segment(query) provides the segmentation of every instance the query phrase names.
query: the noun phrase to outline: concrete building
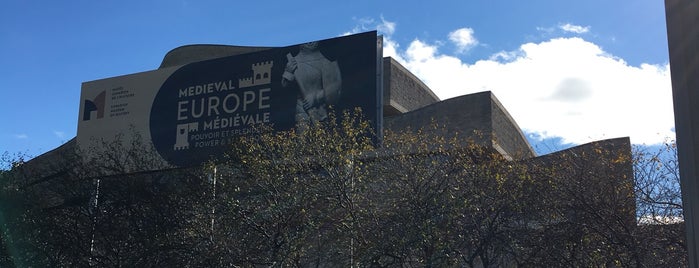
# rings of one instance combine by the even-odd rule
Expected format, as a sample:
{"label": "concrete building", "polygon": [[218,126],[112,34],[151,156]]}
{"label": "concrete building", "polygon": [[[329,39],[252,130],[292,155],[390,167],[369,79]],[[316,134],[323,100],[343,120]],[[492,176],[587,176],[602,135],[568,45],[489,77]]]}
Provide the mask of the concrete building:
{"label": "concrete building", "polygon": [[[394,59],[387,57],[383,59],[383,104],[384,128],[392,131],[415,130],[433,123],[439,124],[444,132],[433,134],[448,137],[458,134],[464,141],[470,140],[496,151],[508,160],[527,160],[539,162],[543,159],[554,159],[560,152],[545,156],[537,156],[517,124],[492,92],[488,91],[461,96],[441,101],[428,86]],[[163,68],[223,57],[261,51],[269,48],[263,47],[229,46],[225,45],[188,45],[173,49],[166,54],[158,68]],[[56,174],[56,170],[70,166],[73,161],[70,156],[76,151],[76,139],[74,138],[64,144],[27,162],[24,168],[37,183],[48,180]],[[627,137],[597,142],[579,146],[583,150],[603,144],[607,149],[624,151],[630,155],[630,143]],[[630,167],[622,172],[629,178],[633,178]]]}
{"label": "concrete building", "polygon": [[[525,163],[532,166],[555,169],[557,173],[531,174],[535,179],[550,180],[565,178],[565,188],[547,198],[566,199],[559,205],[577,212],[574,208],[585,205],[591,201],[605,204],[609,209],[604,216],[620,218],[626,224],[635,226],[635,206],[633,194],[633,172],[630,160],[630,142],[628,138],[610,139],[578,146],[570,149],[542,156],[537,156],[519,127],[505,108],[492,93],[487,91],[444,100],[440,100],[430,88],[392,58],[383,58],[383,128],[392,131],[417,130],[435,123],[443,127],[435,135],[450,137],[457,134],[464,144],[471,141],[501,155],[504,159]],[[53,208],[65,206],[69,203],[85,197],[75,196],[75,191],[67,192],[52,186],[76,161],[76,138],[25,163],[23,169],[31,186],[41,190],[46,198],[44,206]],[[189,63],[265,50],[268,47],[252,47],[209,45],[189,45],[168,51],[159,68],[183,65]],[[570,216],[582,218],[589,216],[581,213]],[[554,244],[550,250],[557,250]],[[537,228],[533,222],[531,228]]]}
{"label": "concrete building", "polygon": [[[384,128],[395,131],[410,129],[415,130],[434,122],[444,127],[445,133],[438,134],[448,136],[458,133],[465,139],[474,138],[480,144],[493,148],[508,159],[525,159],[535,157],[535,153],[514,120],[503,106],[491,92],[484,92],[461,96],[442,101],[422,81],[392,58],[388,57],[383,59],[383,104]],[[210,45],[189,45],[176,48],[166,54],[159,68],[165,68],[199,61],[260,51],[269,49],[265,47],[253,47]],[[27,169],[42,175],[36,177],[50,176],[56,166],[68,166],[64,157],[67,153],[75,152],[77,139],[73,138],[64,144],[27,162]]]}

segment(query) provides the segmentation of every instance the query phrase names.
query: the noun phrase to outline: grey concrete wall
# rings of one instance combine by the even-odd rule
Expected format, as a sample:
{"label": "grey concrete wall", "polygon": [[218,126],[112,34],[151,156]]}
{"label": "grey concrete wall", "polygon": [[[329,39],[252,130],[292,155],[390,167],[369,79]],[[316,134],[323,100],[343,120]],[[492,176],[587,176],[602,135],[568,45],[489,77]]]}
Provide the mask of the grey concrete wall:
{"label": "grey concrete wall", "polygon": [[[631,154],[631,145],[629,137],[597,141],[577,146],[564,150],[526,160],[534,172],[532,173],[533,179],[542,181],[549,180],[560,183],[566,189],[561,189],[563,195],[556,198],[562,201],[559,205],[573,207],[592,198],[605,203],[604,207],[609,208],[605,213],[614,213],[605,215],[609,217],[623,216],[624,224],[628,226],[636,226],[636,207],[634,191],[634,178]],[[535,172],[540,168],[544,172]]]}
{"label": "grey concrete wall", "polygon": [[58,147],[34,158],[24,164],[21,171],[25,176],[32,180],[25,182],[30,185],[48,180],[59,173],[65,172],[75,165],[77,158],[77,152],[76,139],[72,137],[72,139]]}
{"label": "grey concrete wall", "polygon": [[511,116],[494,95],[491,95],[492,119],[493,143],[493,147],[499,147],[513,159],[523,159],[537,156],[536,155],[520,128]]}
{"label": "grey concrete wall", "polygon": [[384,118],[384,128],[391,131],[414,131],[424,127],[428,127],[434,122],[439,128],[440,133],[432,133],[449,137],[453,137],[457,135],[465,142],[471,139],[477,143],[490,147],[492,138],[491,135],[492,129],[490,92],[482,92],[478,93],[457,97],[432,104],[424,107],[404,114],[396,115]]}
{"label": "grey concrete wall", "polygon": [[437,124],[439,133],[432,133],[448,137],[459,136],[463,142],[471,140],[488,147],[495,149],[507,158],[516,159],[532,158],[536,155],[515,122],[490,91],[486,91],[457,97],[432,104],[404,114],[400,114],[384,118],[384,128],[391,131],[401,131],[405,130],[414,131],[432,124]]}
{"label": "grey concrete wall", "polygon": [[384,80],[384,90],[383,94],[384,116],[390,116],[415,110],[440,101],[439,98],[422,81],[392,58],[386,57],[383,62]]}

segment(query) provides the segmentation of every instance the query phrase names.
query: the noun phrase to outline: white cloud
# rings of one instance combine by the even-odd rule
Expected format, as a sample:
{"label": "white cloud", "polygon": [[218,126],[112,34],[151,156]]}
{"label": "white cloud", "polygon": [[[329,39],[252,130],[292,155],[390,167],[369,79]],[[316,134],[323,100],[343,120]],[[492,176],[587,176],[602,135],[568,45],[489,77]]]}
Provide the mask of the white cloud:
{"label": "white cloud", "polygon": [[400,49],[400,45],[396,42],[391,39],[390,36],[384,36],[383,41],[383,56],[386,57],[391,57],[395,59],[400,62],[405,62],[405,59],[399,54],[398,50]]}
{"label": "white cloud", "polygon": [[568,23],[558,26],[560,27],[558,28],[566,32],[570,32],[580,34],[589,32],[590,28],[589,26],[583,26],[575,25]]}
{"label": "white cloud", "polygon": [[376,27],[377,31],[383,34],[388,35],[392,35],[395,31],[396,23],[385,20],[383,16],[381,16],[381,23]]}
{"label": "white cloud", "polygon": [[26,134],[16,134],[14,135],[16,139],[28,139],[28,135]]}
{"label": "white cloud", "polygon": [[396,24],[397,23],[385,20],[383,16],[380,16],[381,22],[377,22],[372,18],[354,18],[357,24],[351,31],[345,32],[340,35],[344,36],[358,33],[363,32],[375,30],[379,32],[379,34],[392,35],[395,30]]}
{"label": "white cloud", "polygon": [[61,131],[53,131],[54,135],[58,138],[60,139],[64,139],[66,136],[65,132]]}
{"label": "white cloud", "polygon": [[478,40],[475,38],[473,29],[469,28],[461,28],[454,31],[450,32],[448,36],[449,40],[453,42],[457,47],[458,53],[462,53],[468,50],[478,44]]}
{"label": "white cloud", "polygon": [[542,32],[550,34],[554,32],[555,30],[555,28],[549,27],[536,27],[536,30]]}
{"label": "white cloud", "polygon": [[581,144],[601,139],[630,136],[633,143],[655,144],[663,142],[667,137],[674,137],[673,127],[674,123],[672,104],[669,65],[642,64],[634,67],[623,60],[604,51],[597,45],[580,38],[554,38],[543,42],[522,44],[518,50],[499,52],[486,59],[470,63],[463,62],[458,56],[441,53],[437,46],[415,39],[404,50],[387,35],[383,55],[393,57],[420,78],[442,99],[489,90],[500,100],[522,129],[542,139],[560,137],[564,143]]}
{"label": "white cloud", "polygon": [[401,55],[398,52],[400,45],[396,42],[391,39],[391,36],[394,32],[396,27],[396,23],[387,20],[382,16],[380,16],[381,22],[377,24],[374,19],[368,18],[359,18],[361,19],[353,18],[358,23],[351,31],[343,33],[342,36],[368,31],[376,29],[379,34],[383,34],[383,57],[391,57],[401,62],[405,61]]}
{"label": "white cloud", "polygon": [[501,51],[494,54],[489,57],[489,60],[494,61],[508,62],[511,61],[515,60],[519,57],[524,56],[522,52],[520,51]]}
{"label": "white cloud", "polygon": [[[439,47],[445,43],[441,40],[427,42],[415,38],[405,48],[392,38],[397,24],[382,18],[379,23],[371,19],[359,19],[355,32],[378,29],[384,34],[384,56],[394,58],[421,79],[442,99],[491,90],[502,103],[522,129],[538,139],[560,138],[562,143],[581,144],[601,139],[630,136],[634,144],[657,144],[674,137],[674,125],[669,66],[653,64],[630,65],[622,59],[606,52],[597,45],[581,38],[552,38],[542,42],[522,44],[517,50],[496,52],[488,58],[472,62],[464,62],[456,55],[440,52]],[[467,48],[478,44],[471,28],[461,28],[451,32],[446,38],[459,47]],[[587,33],[591,28],[570,24],[562,24],[557,28],[563,31],[578,33]],[[552,28],[540,28],[536,30],[555,34]]]}

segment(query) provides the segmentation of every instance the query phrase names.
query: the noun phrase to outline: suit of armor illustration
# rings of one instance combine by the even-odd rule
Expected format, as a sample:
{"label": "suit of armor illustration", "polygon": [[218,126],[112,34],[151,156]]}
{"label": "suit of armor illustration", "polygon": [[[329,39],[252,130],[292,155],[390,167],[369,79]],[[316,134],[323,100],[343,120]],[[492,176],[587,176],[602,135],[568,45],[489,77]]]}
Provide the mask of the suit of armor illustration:
{"label": "suit of armor illustration", "polygon": [[328,115],[328,105],[333,105],[337,103],[340,97],[342,80],[339,66],[337,62],[328,60],[318,49],[318,42],[312,42],[301,45],[299,53],[295,56],[287,54],[287,62],[282,80],[282,86],[286,87],[295,82],[298,85],[299,91],[296,108],[296,122],[301,125],[318,121],[322,121],[326,119]]}

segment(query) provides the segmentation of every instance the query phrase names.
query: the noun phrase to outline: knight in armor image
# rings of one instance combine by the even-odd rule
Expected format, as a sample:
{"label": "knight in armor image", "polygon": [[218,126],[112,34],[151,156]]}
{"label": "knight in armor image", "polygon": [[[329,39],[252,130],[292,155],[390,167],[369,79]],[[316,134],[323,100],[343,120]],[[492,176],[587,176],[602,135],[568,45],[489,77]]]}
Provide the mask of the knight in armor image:
{"label": "knight in armor image", "polygon": [[299,87],[299,92],[297,100],[295,116],[297,124],[301,125],[324,120],[328,117],[328,106],[336,104],[340,98],[341,90],[341,74],[339,66],[337,62],[328,60],[318,49],[318,42],[311,42],[300,45],[299,53],[294,57],[290,53],[286,55],[287,59],[285,70],[282,77],[282,86],[287,87],[295,83]]}

